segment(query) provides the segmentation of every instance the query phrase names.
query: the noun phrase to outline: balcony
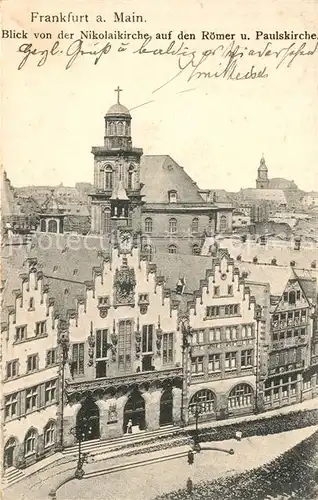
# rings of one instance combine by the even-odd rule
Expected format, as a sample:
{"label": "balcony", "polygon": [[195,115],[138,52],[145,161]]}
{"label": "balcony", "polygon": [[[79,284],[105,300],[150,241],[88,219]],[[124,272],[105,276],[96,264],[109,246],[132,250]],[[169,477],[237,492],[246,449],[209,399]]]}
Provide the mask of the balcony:
{"label": "balcony", "polygon": [[71,395],[77,393],[84,393],[88,391],[106,391],[110,388],[118,388],[123,386],[138,385],[146,383],[151,383],[157,381],[163,381],[170,378],[171,379],[177,378],[181,380],[182,376],[182,367],[177,367],[164,370],[134,373],[110,378],[106,377],[104,378],[76,381],[78,380],[70,380],[66,381],[66,394]]}

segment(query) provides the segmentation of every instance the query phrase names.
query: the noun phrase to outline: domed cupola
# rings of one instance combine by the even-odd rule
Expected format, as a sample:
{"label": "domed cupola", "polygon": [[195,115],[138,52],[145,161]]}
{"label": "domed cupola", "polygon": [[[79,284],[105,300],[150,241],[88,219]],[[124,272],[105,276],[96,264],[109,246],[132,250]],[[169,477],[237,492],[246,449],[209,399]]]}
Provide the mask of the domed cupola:
{"label": "domed cupola", "polygon": [[112,150],[129,150],[132,148],[131,131],[131,116],[128,109],[120,103],[120,93],[122,90],[118,86],[115,91],[117,94],[117,103],[110,107],[105,116],[105,131],[104,144],[107,149]]}

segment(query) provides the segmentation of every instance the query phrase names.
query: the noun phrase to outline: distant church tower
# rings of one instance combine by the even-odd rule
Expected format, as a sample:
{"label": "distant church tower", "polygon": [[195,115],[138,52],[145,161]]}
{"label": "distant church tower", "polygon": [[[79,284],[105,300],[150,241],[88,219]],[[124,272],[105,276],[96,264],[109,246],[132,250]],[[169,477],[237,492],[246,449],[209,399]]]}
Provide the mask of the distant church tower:
{"label": "distant church tower", "polygon": [[268,169],[265,162],[264,156],[263,155],[260,162],[260,166],[258,168],[258,176],[256,180],[256,188],[259,189],[267,189],[269,188]]}
{"label": "distant church tower", "polygon": [[94,191],[91,195],[91,233],[109,235],[117,227],[128,226],[138,232],[141,227],[141,208],[142,202],[140,178],[140,159],[144,150],[132,147],[131,128],[131,116],[129,110],[120,103],[120,90],[119,86],[115,91],[117,95],[117,103],[112,106],[105,115],[105,128],[104,145],[91,148],[94,156]]}

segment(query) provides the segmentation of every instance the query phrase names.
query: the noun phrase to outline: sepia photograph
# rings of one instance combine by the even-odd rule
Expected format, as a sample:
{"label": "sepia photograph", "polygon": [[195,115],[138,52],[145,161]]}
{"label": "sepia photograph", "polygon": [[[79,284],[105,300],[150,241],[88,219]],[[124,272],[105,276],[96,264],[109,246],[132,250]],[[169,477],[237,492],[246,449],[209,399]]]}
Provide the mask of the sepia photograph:
{"label": "sepia photograph", "polygon": [[1,496],[8,500],[318,500],[318,78],[318,4],[316,0],[271,0],[264,2],[189,0],[146,0],[94,1],[2,0],[1,9],[1,401]]}

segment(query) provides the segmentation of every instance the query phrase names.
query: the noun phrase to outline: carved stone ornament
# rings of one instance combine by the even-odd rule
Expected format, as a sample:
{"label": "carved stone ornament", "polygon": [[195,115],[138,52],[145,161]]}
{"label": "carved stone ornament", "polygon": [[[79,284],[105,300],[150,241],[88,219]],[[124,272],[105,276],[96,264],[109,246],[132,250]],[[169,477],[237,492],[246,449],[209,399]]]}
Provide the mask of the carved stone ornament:
{"label": "carved stone ornament", "polygon": [[160,328],[156,330],[156,340],[157,356],[160,356],[161,354],[162,335],[162,330]]}
{"label": "carved stone ornament", "polygon": [[125,267],[118,270],[116,270],[115,279],[115,301],[116,305],[134,304],[134,292],[136,284],[134,269]]}
{"label": "carved stone ornament", "polygon": [[138,359],[140,358],[141,346],[141,335],[139,331],[138,331],[136,332],[135,333],[135,342],[136,358]]}
{"label": "carved stone ornament", "polygon": [[116,423],[118,420],[118,414],[116,404],[112,404],[114,405],[110,405],[108,411],[108,419],[107,423],[109,424],[112,423]]}
{"label": "carved stone ornament", "polygon": [[106,318],[108,314],[109,306],[105,305],[107,306],[99,306],[99,311],[101,319],[102,318]]}
{"label": "carved stone ornament", "polygon": [[92,366],[94,362],[94,355],[95,339],[94,335],[91,333],[88,338],[88,358],[89,358],[88,362],[88,366]]}

